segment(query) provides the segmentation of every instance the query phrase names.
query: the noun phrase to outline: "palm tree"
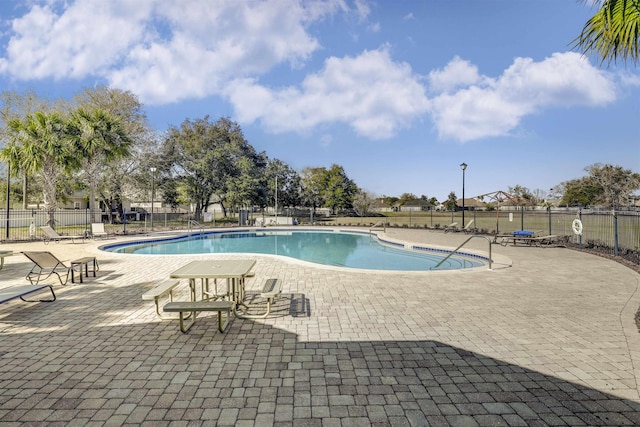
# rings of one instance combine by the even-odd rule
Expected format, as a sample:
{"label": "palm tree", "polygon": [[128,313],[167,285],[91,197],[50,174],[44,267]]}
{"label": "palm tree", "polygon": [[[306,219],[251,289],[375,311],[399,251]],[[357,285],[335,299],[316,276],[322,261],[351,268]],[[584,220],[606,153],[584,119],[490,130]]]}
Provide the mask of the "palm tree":
{"label": "palm tree", "polygon": [[98,178],[100,174],[111,161],[129,156],[133,141],[125,131],[121,121],[117,119],[102,109],[98,108],[89,109],[79,108],[72,113],[67,127],[67,131],[81,160],[81,166],[87,178],[90,190],[89,207],[92,216],[91,221],[95,223],[95,197]]}
{"label": "palm tree", "polygon": [[593,55],[601,58],[601,63],[617,62],[617,59],[630,60],[636,65],[640,57],[640,0],[600,0],[601,7],[597,12],[585,25],[580,35],[571,44],[587,55]]}
{"label": "palm tree", "polygon": [[38,112],[26,115],[23,119],[15,118],[7,122],[10,141],[8,145],[0,151],[0,158],[28,175],[40,175],[43,187],[44,207],[49,217],[47,224],[54,227],[55,223],[54,213],[57,206],[57,194],[58,184],[62,176],[78,165],[77,157],[73,155],[66,131],[64,118],[57,112],[46,113]]}

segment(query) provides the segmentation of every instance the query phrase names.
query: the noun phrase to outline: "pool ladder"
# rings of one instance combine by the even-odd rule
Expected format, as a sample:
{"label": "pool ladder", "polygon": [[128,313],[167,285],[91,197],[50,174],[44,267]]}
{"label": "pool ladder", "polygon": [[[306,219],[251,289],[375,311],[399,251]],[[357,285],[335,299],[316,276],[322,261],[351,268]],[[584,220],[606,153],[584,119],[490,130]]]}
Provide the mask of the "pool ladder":
{"label": "pool ladder", "polygon": [[203,233],[204,230],[201,224],[198,222],[194,220],[189,220],[188,223],[188,230],[191,231],[192,231],[193,228],[197,228],[200,232],[201,233]]}
{"label": "pool ladder", "polygon": [[369,235],[371,235],[372,230],[376,227],[383,225],[384,228],[383,229],[386,234],[386,221],[381,221],[373,225],[369,230]]}
{"label": "pool ladder", "polygon": [[492,270],[492,245],[491,240],[489,237],[481,235],[472,235],[450,253],[435,266],[431,270],[435,270],[449,258],[452,256],[467,243],[472,239],[477,237],[480,238],[486,238],[489,244],[489,270]]}

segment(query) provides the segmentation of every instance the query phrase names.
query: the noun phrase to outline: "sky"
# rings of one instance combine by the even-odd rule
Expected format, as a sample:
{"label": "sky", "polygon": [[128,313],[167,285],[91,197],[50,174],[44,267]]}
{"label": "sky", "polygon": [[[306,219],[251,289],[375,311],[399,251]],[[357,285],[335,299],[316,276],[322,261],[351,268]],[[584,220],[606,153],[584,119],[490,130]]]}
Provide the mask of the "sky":
{"label": "sky", "polygon": [[[240,125],[249,144],[299,171],[306,167],[342,166],[350,179],[373,196],[423,195],[444,201],[451,191],[461,198],[463,187],[467,198],[519,185],[544,194],[560,183],[587,175],[585,168],[596,163],[616,165],[640,173],[640,69],[631,63],[603,64],[572,49],[572,42],[596,10],[586,2],[572,0],[177,0],[1,0],[0,5],[0,89],[20,92],[32,91],[42,98],[72,98],[85,88],[103,85],[133,92],[143,104],[150,125],[160,133],[189,119],[228,117]],[[463,177],[461,163],[468,165]]]}

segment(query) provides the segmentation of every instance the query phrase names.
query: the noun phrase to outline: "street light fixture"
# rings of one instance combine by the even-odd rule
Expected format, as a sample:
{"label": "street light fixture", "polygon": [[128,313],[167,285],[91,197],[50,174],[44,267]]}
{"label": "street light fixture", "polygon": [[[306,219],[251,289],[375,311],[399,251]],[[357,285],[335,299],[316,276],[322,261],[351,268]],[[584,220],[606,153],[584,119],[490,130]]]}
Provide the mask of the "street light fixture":
{"label": "street light fixture", "polygon": [[462,222],[461,226],[465,228],[465,171],[468,165],[466,163],[462,163],[461,165],[460,163],[460,169],[461,167],[463,173],[462,190]]}
{"label": "street light fixture", "polygon": [[152,183],[151,204],[151,229],[153,232],[154,224],[153,226],[154,218],[154,211],[155,181],[155,176],[156,168],[151,166],[150,170],[152,174]]}

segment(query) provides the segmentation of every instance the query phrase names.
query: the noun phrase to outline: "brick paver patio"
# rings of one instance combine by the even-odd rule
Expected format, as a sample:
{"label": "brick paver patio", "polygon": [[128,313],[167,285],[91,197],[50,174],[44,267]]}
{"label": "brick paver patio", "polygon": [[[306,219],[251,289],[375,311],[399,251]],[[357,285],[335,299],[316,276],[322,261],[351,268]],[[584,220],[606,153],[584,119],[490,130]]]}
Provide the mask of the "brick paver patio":
{"label": "brick paver patio", "polygon": [[[176,426],[432,426],[640,425],[640,337],[633,318],[640,304],[640,275],[613,261],[563,248],[491,247],[497,261],[492,271],[401,273],[361,271],[323,267],[278,257],[257,256],[256,275],[247,283],[248,290],[258,290],[266,278],[281,278],[284,292],[274,307],[273,315],[263,320],[234,320],[225,335],[217,331],[214,314],[203,314],[187,335],[179,332],[177,322],[157,320],[152,302],[142,300],[140,295],[191,259],[231,258],[235,255],[148,256],[102,253],[98,248],[102,241],[83,244],[2,244],[2,250],[49,250],[64,261],[93,254],[101,261],[98,277],[65,286],[55,285],[58,300],[51,303],[26,303],[18,300],[0,305],[0,425],[118,426],[123,425]],[[387,229],[390,239],[456,247],[467,235],[421,230]],[[27,284],[24,276],[32,265],[23,255],[10,256],[0,274],[0,287]],[[477,238],[469,247],[487,252],[487,241]]]}

